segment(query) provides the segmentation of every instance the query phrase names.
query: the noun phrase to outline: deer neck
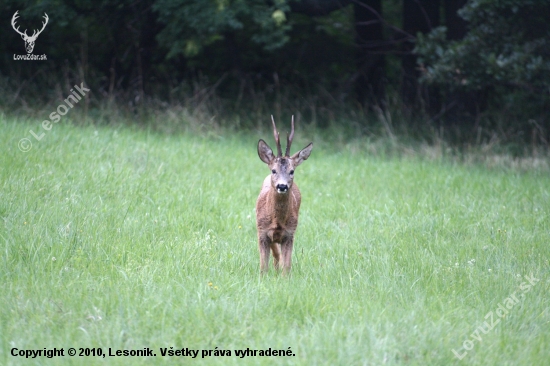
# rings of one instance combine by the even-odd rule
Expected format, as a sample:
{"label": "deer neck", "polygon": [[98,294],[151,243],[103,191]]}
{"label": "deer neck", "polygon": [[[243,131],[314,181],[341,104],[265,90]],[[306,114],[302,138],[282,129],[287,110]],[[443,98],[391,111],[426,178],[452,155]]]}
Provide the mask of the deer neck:
{"label": "deer neck", "polygon": [[291,201],[291,197],[293,193],[291,189],[287,194],[280,194],[274,189],[271,190],[271,195],[270,199],[273,203],[275,218],[278,220],[285,222],[288,216],[290,211]]}

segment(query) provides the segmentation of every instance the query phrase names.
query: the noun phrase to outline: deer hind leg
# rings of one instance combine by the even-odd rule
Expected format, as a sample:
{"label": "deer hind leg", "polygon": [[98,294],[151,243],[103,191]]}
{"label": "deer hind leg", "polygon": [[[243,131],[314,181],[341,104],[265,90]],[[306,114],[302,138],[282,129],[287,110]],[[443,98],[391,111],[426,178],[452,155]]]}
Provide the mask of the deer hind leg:
{"label": "deer hind leg", "polygon": [[293,246],[293,237],[291,236],[285,239],[281,244],[282,261],[282,265],[283,273],[286,274],[290,273],[291,267],[291,261]]}
{"label": "deer hind leg", "polygon": [[273,264],[275,269],[278,270],[281,268],[281,248],[280,244],[273,242],[272,241],[271,248],[273,255]]}

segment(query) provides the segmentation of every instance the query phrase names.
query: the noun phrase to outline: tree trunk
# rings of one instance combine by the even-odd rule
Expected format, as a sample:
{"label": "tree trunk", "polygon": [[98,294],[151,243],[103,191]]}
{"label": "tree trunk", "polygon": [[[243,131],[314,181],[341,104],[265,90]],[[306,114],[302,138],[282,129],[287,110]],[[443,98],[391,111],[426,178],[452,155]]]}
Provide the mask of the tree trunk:
{"label": "tree trunk", "polygon": [[290,6],[293,12],[297,12],[311,16],[322,16],[327,15],[334,11],[342,8],[350,4],[353,0],[301,0],[299,1],[294,1],[290,2]]}
{"label": "tree trunk", "polygon": [[366,102],[371,105],[377,105],[384,108],[385,94],[385,71],[384,42],[382,12],[382,0],[356,0],[354,4],[355,28],[355,40],[357,48],[356,56],[357,72],[357,76],[355,84],[356,93],[358,102],[362,104]]}
{"label": "tree trunk", "polygon": [[447,28],[447,38],[450,40],[458,40],[463,38],[466,33],[466,22],[458,14],[458,10],[466,4],[467,0],[445,0],[444,2],[445,24]]}
{"label": "tree trunk", "polygon": [[[451,106],[445,116],[444,120],[447,127],[455,127],[459,125],[472,124],[477,124],[478,116],[480,110],[484,109],[484,105],[486,100],[485,94],[473,91],[456,91],[447,95],[445,103],[447,106]],[[451,41],[462,39],[466,33],[466,22],[458,14],[458,10],[466,4],[467,0],[444,0],[444,6],[445,22],[447,29],[447,39]],[[465,121],[471,121],[470,123]]]}
{"label": "tree trunk", "polygon": [[[426,90],[421,90],[418,81],[420,74],[418,69],[416,56],[411,53],[414,48],[414,41],[406,42],[403,47],[404,54],[402,60],[403,77],[402,82],[401,91],[403,102],[406,108],[413,110],[422,102],[429,109],[437,108],[437,101],[436,93],[430,93]],[[403,30],[411,35],[415,37],[419,33],[427,33],[435,27],[440,26],[440,0],[404,0],[403,9]]]}

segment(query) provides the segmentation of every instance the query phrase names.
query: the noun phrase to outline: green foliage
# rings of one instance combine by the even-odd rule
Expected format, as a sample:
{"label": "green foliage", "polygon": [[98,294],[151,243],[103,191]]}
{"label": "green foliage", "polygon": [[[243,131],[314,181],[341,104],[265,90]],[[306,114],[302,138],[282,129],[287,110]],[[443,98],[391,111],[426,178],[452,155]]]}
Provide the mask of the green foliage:
{"label": "green foliage", "polygon": [[[136,71],[139,64],[142,73],[151,71],[149,67],[156,62],[156,55],[152,50],[157,25],[150,13],[151,0],[137,2],[132,0],[103,1],[81,0],[72,1],[62,0],[47,0],[36,2],[17,0],[12,2],[0,16],[6,17],[0,20],[9,27],[11,17],[16,10],[20,9],[21,21],[30,29],[39,25],[43,14],[47,13],[49,17],[49,24],[36,43],[36,53],[46,53],[49,59],[43,63],[30,62],[17,74],[23,80],[17,80],[24,84],[31,80],[43,96],[61,84],[70,85],[84,81],[96,91],[98,97],[104,96],[111,77],[117,89],[124,89],[135,83]],[[23,52],[21,39],[13,32],[6,32],[5,41],[0,39],[0,51],[19,53]],[[11,60],[4,60],[7,67],[0,69],[0,75],[10,75],[10,71],[18,70],[20,64]],[[22,92],[22,98],[27,97],[31,93]],[[54,85],[48,85],[52,79],[57,79]]]}
{"label": "green foliage", "polygon": [[[135,111],[146,106],[191,105],[203,107],[207,100],[217,99],[216,119],[231,119],[235,114],[263,116],[286,109],[324,127],[328,122],[349,120],[351,129],[358,123],[363,131],[370,129],[377,116],[371,107],[355,103],[361,90],[370,92],[369,81],[363,78],[377,63],[370,62],[385,52],[383,87],[374,92],[395,107],[394,116],[403,108],[402,93],[407,94],[403,81],[417,76],[414,71],[403,76],[403,59],[402,34],[394,30],[403,21],[403,0],[387,0],[383,2],[384,36],[370,44],[382,47],[372,55],[363,53],[371,48],[357,47],[355,8],[349,1],[325,0],[300,1],[296,0],[100,0],[9,0],[1,4],[0,23],[5,31],[0,41],[0,109],[26,112],[64,98],[75,83],[85,82],[92,90],[88,101],[92,110],[106,101]],[[550,26],[546,18],[550,10],[550,1],[471,0],[460,13],[469,23],[470,29],[464,40],[449,42],[445,36],[445,28],[438,28],[428,35],[418,35],[417,53],[423,70],[422,81],[442,86],[442,88],[413,88],[422,93],[423,102],[411,108],[423,109],[438,123],[447,117],[448,100],[457,95],[466,96],[455,110],[474,104],[466,113],[491,131],[508,131],[511,124],[523,125],[525,134],[547,145],[549,140],[547,124],[550,100]],[[21,26],[30,30],[40,24],[44,12],[49,13],[50,23],[37,41],[35,53],[49,56],[46,62],[14,62],[12,55],[24,52],[22,38],[10,29],[10,18],[19,9]],[[485,99],[490,99],[492,111],[504,111],[503,122],[489,113],[490,121],[482,114],[487,104]],[[334,10],[329,15],[313,16],[315,3]],[[426,123],[403,118],[402,124]],[[340,111],[359,118],[341,118]]]}
{"label": "green foliage", "polygon": [[439,27],[426,36],[419,34],[415,51],[419,56],[418,61],[423,71],[422,80],[429,83],[439,84],[453,90],[492,90],[505,95],[520,93],[525,97],[534,98],[539,102],[539,108],[550,100],[550,24],[547,19],[550,12],[550,0],[519,1],[515,0],[471,0],[458,12],[468,23],[469,29],[465,37],[457,41],[448,41],[445,36],[447,28]]}
{"label": "green foliage", "polygon": [[250,41],[262,46],[267,50],[272,50],[280,47],[288,41],[287,33],[290,29],[284,13],[290,11],[286,0],[267,2],[260,0],[211,0],[207,1],[199,0],[156,0],[152,8],[158,13],[160,22],[166,26],[158,35],[159,43],[169,50],[168,57],[179,55],[190,57],[196,56],[206,46],[224,39],[228,32],[240,33]]}
{"label": "green foliage", "polygon": [[[261,0],[145,0],[137,2],[132,0],[46,0],[38,2],[23,0],[12,0],[4,4],[0,13],[0,23],[6,27],[6,36],[0,40],[0,75],[13,84],[6,93],[14,92],[24,100],[15,100],[22,105],[34,103],[36,99],[51,100],[50,91],[84,80],[97,92],[92,96],[99,98],[118,92],[122,94],[130,90],[131,99],[135,98],[135,89],[143,87],[145,95],[166,98],[166,81],[175,89],[200,73],[206,77],[200,82],[216,80],[229,70],[238,70],[239,80],[226,80],[223,87],[231,83],[237,88],[241,88],[242,78],[260,76],[260,85],[247,86],[245,90],[259,87],[263,93],[267,84],[273,84],[273,74],[278,73],[281,82],[288,81],[315,87],[321,77],[326,86],[346,82],[355,68],[353,37],[353,7],[349,6],[322,17],[313,17],[291,12],[290,0],[265,1]],[[44,11],[50,16],[50,22],[36,44],[36,53],[48,54],[47,62],[20,63],[10,59],[13,53],[23,53],[23,41],[9,26],[11,17],[16,10],[21,14],[19,24],[30,29],[39,24]],[[239,93],[232,88],[228,94],[233,97]],[[164,95],[154,94],[163,89]]]}

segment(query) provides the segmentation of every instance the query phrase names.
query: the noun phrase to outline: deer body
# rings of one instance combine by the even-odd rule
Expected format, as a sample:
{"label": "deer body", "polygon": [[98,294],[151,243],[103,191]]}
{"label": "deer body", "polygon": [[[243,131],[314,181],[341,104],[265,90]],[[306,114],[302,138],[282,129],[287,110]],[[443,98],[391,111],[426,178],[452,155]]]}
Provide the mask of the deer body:
{"label": "deer body", "polygon": [[271,249],[274,259],[274,267],[288,273],[291,268],[291,257],[293,248],[294,236],[298,223],[299,212],[301,201],[301,195],[297,185],[293,183],[294,169],[310,156],[312,148],[311,143],[293,156],[289,156],[290,148],[294,131],[294,124],[292,119],[292,131],[287,140],[287,147],[285,156],[283,157],[280,145],[279,136],[273,120],[274,134],[277,145],[278,155],[274,155],[271,149],[262,139],[258,143],[258,153],[261,160],[269,166],[272,174],[265,178],[256,205],[256,218],[260,258],[260,270],[265,273],[268,269],[268,263]]}

